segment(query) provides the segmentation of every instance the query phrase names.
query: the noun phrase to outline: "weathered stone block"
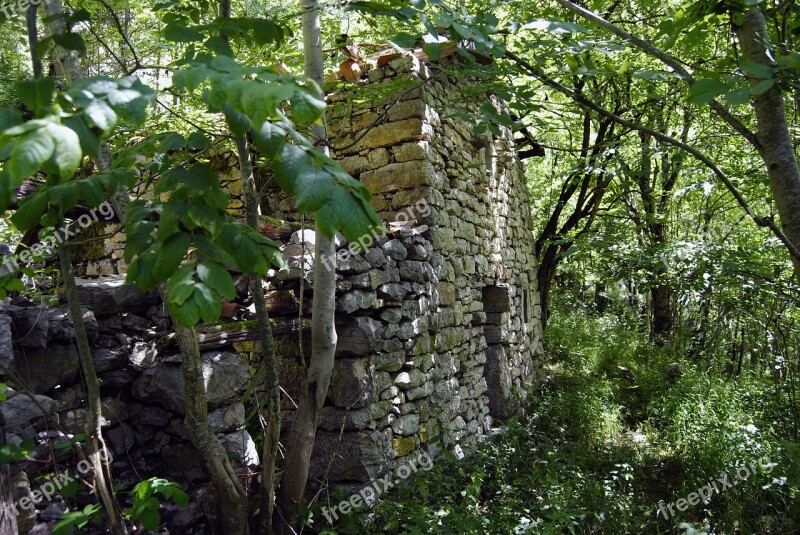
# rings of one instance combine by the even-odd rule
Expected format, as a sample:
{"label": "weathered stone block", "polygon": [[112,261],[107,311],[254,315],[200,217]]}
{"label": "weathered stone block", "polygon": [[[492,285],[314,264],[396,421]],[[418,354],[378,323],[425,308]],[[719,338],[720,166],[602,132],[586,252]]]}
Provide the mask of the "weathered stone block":
{"label": "weathered stone block", "polygon": [[311,464],[311,473],[319,478],[326,476],[330,481],[365,482],[373,480],[389,466],[394,456],[390,437],[377,431],[364,431],[353,433],[347,433],[340,437],[339,432],[322,431],[317,433]]}
{"label": "weathered stone block", "polygon": [[488,313],[499,313],[511,311],[511,299],[509,289],[507,286],[485,286],[482,291],[483,310]]}
{"label": "weathered stone block", "polygon": [[434,184],[436,180],[433,168],[429,162],[410,161],[390,164],[376,170],[362,173],[360,179],[372,194],[393,192],[403,189]]}
{"label": "weathered stone block", "polygon": [[486,362],[484,366],[484,375],[486,382],[490,413],[493,417],[505,419],[511,416],[516,408],[512,404],[511,389],[512,381],[511,370],[505,348],[498,345],[491,345],[486,350]]}
{"label": "weathered stone block", "polygon": [[383,328],[382,324],[378,321],[372,318],[366,317],[348,317],[342,326],[337,326],[338,337],[337,348],[337,356],[347,357],[348,356],[360,356],[375,352],[381,346]]}

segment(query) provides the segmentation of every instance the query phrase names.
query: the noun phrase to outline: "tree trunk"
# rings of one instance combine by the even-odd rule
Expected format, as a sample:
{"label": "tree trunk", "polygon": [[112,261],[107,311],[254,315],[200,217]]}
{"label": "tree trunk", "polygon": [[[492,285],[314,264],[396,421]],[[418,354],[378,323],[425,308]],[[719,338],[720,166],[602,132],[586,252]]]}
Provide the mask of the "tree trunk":
{"label": "tree trunk", "polygon": [[[116,535],[127,535],[127,529],[124,524],[119,507],[113,495],[110,471],[103,459],[109,459],[101,430],[101,419],[102,409],[99,383],[85,325],[83,321],[79,298],[67,241],[63,241],[58,248],[61,275],[70,314],[72,321],[80,366],[86,386],[87,409],[86,420],[86,441],[89,448],[88,457],[94,469],[95,483],[95,490],[106,513],[109,530]],[[60,219],[58,234],[64,226],[63,218]]]}
{"label": "tree trunk", "polygon": [[[278,509],[276,513],[281,515],[281,521],[274,524],[281,526],[285,535],[293,533],[290,523],[297,515],[297,507],[302,501],[310,467],[310,462],[320,415],[327,393],[334,362],[337,338],[334,322],[336,300],[335,295],[335,248],[333,242],[323,236],[318,223],[316,227],[314,254],[314,286],[312,312],[312,353],[307,372],[307,381],[301,395],[295,419],[285,439],[287,455],[284,475],[278,498]],[[306,76],[321,85],[323,81],[323,68],[319,8],[317,0],[301,0]],[[313,125],[314,136],[317,143],[326,139],[325,126]]]}
{"label": "tree trunk", "polygon": [[185,390],[185,404],[186,414],[184,422],[185,431],[192,443],[201,453],[218,496],[221,512],[223,532],[227,535],[248,535],[249,506],[244,488],[229,459],[226,451],[212,430],[208,422],[207,402],[201,356],[194,330],[180,325],[173,319],[176,336],[180,350]]}
{"label": "tree trunk", "polygon": [[673,322],[672,297],[672,289],[667,285],[659,285],[651,288],[652,320],[650,333],[653,340],[669,341],[672,332]]}
{"label": "tree trunk", "polygon": [[[6,463],[0,466],[0,535],[17,535],[18,529],[11,484],[10,464]],[[6,445],[5,420],[3,413],[0,410],[0,447]]]}
{"label": "tree trunk", "polygon": [[[276,464],[280,438],[280,385],[274,349],[273,334],[262,280],[259,276],[250,274],[249,279],[249,288],[256,311],[256,318],[260,344],[259,351],[259,359],[265,373],[264,380],[267,399],[265,406],[267,412],[264,425],[264,440],[261,459],[262,466],[261,481],[262,492],[260,505],[259,534],[268,535],[272,533],[272,518],[274,513]],[[243,186],[246,223],[257,230],[259,222],[259,214],[258,199],[250,156],[245,135],[237,135],[236,140]]]}
{"label": "tree trunk", "polygon": [[[785,113],[785,104],[778,82],[771,89],[753,99],[758,130],[757,137],[763,149],[762,156],[766,165],[773,194],[784,234],[796,248],[800,243],[800,172]],[[741,48],[741,60],[774,66],[768,46],[769,40],[764,17],[758,7],[753,7],[744,14],[742,25],[733,27]],[[800,260],[793,258],[797,277],[800,279]],[[760,80],[751,78],[751,85],[757,84]]]}

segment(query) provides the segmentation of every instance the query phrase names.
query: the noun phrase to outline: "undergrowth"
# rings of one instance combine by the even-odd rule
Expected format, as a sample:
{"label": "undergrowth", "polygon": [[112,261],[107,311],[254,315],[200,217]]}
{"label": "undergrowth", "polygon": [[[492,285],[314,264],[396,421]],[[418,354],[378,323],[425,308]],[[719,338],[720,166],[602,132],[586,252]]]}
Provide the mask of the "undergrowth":
{"label": "undergrowth", "polygon": [[[753,373],[727,379],[671,353],[671,348],[650,344],[642,333],[616,323],[613,317],[577,313],[553,318],[548,333],[550,362],[539,385],[530,392],[522,416],[507,423],[507,429],[462,461],[447,454],[438,459],[430,471],[419,473],[404,484],[381,496],[376,506],[356,509],[330,527],[318,509],[313,513],[315,531],[331,535],[365,533],[448,534],[494,533],[498,534],[687,533],[744,534],[800,533],[799,469],[797,447],[780,435],[775,422],[779,420],[770,379]],[[721,490],[710,494],[707,503],[691,499],[691,494],[715,481]],[[679,361],[685,373],[671,380],[664,374],[665,365]],[[674,515],[666,519],[659,511],[659,500],[664,512],[672,502]],[[716,481],[726,473],[730,486]]]}

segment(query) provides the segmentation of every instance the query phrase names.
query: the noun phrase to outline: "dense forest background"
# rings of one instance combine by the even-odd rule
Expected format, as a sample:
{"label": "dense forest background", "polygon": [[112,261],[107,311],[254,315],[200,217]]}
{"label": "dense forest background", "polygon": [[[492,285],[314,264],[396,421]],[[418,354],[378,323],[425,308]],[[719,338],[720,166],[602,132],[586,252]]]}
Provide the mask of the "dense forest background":
{"label": "dense forest background", "polygon": [[[494,94],[508,104],[504,111],[487,104],[469,118],[476,134],[512,128],[526,168],[533,217],[548,365],[519,417],[482,449],[462,462],[449,458],[331,526],[315,502],[292,508],[302,497],[321,399],[313,386],[330,381],[325,280],[315,280],[313,355],[302,423],[292,427],[294,466],[307,466],[274,490],[274,461],[262,476],[262,497],[245,497],[205,428],[205,406],[186,411],[227,512],[225,532],[418,533],[798,533],[800,515],[798,269],[800,265],[800,177],[796,157],[800,87],[800,8],[791,0],[656,1],[349,1],[191,1],[45,0],[4,4],[0,11],[0,209],[0,242],[23,248],[61,229],[77,209],[111,200],[127,232],[128,278],[144,289],[160,288],[174,320],[185,363],[198,362],[193,326],[220,318],[220,299],[234,291],[231,276],[220,266],[233,265],[249,274],[252,295],[262,294],[260,275],[281,262],[274,242],[253,230],[257,197],[252,167],[269,168],[328,239],[338,231],[353,241],[379,224],[365,188],[346,174],[328,154],[324,123],[324,91],[353,90],[353,98],[381,99],[358,89],[358,79],[378,50],[421,51],[432,64],[453,53],[460,59],[439,67],[468,82],[464,102]],[[98,410],[89,410],[84,452],[96,470],[96,506],[70,510],[59,531],[104,525],[117,534],[135,526],[158,532],[158,499],[184,498],[165,482],[143,484],[130,495],[115,491],[103,462]],[[72,300],[70,250],[53,242],[22,273],[3,276],[3,293],[36,301]],[[223,147],[236,150],[245,184],[248,225],[226,220],[226,202],[203,166],[183,167],[183,157]],[[278,387],[267,321],[262,322],[269,403],[277,403]],[[260,442],[265,459],[276,459],[278,423],[270,421]],[[701,501],[690,496],[727,473],[733,483]],[[156,206],[136,197],[141,188],[152,183],[165,200]],[[24,457],[24,448],[3,447],[5,463]],[[93,376],[91,356],[79,360],[88,384]],[[323,257],[329,240],[319,238],[317,259]],[[448,113],[465,115],[457,102]]]}

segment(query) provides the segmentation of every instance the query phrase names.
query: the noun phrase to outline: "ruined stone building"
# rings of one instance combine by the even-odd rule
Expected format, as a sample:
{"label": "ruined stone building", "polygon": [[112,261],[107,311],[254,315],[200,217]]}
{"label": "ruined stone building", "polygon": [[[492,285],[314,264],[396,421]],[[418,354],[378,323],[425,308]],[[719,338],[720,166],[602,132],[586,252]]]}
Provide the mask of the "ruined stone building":
{"label": "ruined stone building", "polygon": [[[338,161],[373,192],[375,208],[388,224],[388,235],[376,239],[363,254],[351,254],[344,242],[339,248],[337,311],[338,344],[335,367],[315,451],[312,477],[332,483],[353,484],[369,481],[419,450],[468,450],[489,435],[494,424],[514,414],[516,400],[537,377],[542,355],[542,335],[531,219],[523,167],[515,153],[510,130],[499,136],[474,133],[470,124],[449,111],[456,105],[469,111],[480,103],[465,100],[455,79],[412,56],[402,56],[370,71],[366,84],[375,87],[400,80],[420,82],[371,102],[352,104],[345,95],[333,95],[329,126]],[[155,293],[144,295],[121,283],[123,237],[115,236],[81,268],[86,276],[79,283],[108,413],[106,430],[118,479],[129,473],[158,475],[193,484],[207,480],[201,458],[182,433],[183,387],[176,346],[163,342],[168,320]],[[41,396],[40,402],[68,428],[81,428],[82,395],[64,307],[41,312],[14,306],[0,312],[0,329],[12,329],[16,359],[13,365]],[[250,433],[259,430],[257,421],[248,421],[242,399],[251,374],[252,336],[214,337],[219,327],[200,328],[212,425],[244,469],[258,464],[258,455]],[[298,311],[310,312],[313,233],[294,232],[283,248],[290,269],[270,273],[269,294],[281,371],[285,426],[291,419],[300,379],[299,337],[309,335],[308,315],[300,322]],[[9,433],[21,437],[43,428],[22,396],[13,396],[4,406]],[[282,220],[314,226],[296,214],[292,199],[267,184],[264,212]],[[236,198],[236,177],[223,160],[218,166]]]}

